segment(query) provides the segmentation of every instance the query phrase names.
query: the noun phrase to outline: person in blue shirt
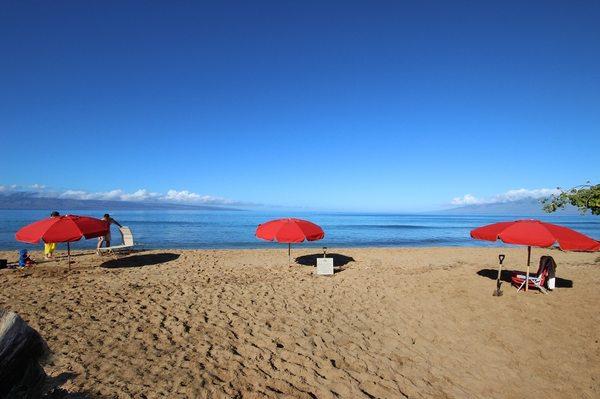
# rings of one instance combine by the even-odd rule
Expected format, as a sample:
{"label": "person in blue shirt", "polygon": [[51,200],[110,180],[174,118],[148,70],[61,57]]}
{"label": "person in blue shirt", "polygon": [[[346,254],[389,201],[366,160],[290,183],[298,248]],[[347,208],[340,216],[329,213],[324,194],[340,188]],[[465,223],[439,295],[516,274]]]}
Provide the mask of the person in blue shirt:
{"label": "person in blue shirt", "polygon": [[35,264],[35,261],[32,260],[28,254],[28,251],[25,249],[21,249],[19,252],[19,267],[21,268]]}

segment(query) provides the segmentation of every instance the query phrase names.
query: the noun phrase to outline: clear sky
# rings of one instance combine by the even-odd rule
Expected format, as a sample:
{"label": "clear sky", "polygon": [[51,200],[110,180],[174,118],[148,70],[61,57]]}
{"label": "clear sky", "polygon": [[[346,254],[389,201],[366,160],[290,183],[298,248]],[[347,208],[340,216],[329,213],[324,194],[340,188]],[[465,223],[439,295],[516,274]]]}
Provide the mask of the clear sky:
{"label": "clear sky", "polygon": [[314,208],[394,211],[434,209],[466,194],[487,198],[514,189],[569,187],[600,178],[600,1],[399,2],[243,1],[238,2],[4,1],[0,5],[0,184],[42,184],[54,189],[102,192],[118,189],[128,193],[141,189],[162,193],[175,189],[246,202]]}

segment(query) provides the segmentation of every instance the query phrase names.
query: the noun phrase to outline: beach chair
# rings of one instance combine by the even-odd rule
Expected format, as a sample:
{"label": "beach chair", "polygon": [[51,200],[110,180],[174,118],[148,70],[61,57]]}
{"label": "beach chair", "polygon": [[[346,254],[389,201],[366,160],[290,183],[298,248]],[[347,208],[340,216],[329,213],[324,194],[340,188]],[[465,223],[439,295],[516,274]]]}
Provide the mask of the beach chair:
{"label": "beach chair", "polygon": [[99,249],[100,253],[107,253],[122,252],[132,250],[135,246],[134,242],[133,235],[130,228],[126,226],[121,226],[119,230],[122,236],[123,244],[109,247],[102,247]]}
{"label": "beach chair", "polygon": [[512,273],[511,280],[512,284],[518,287],[518,291],[524,288],[526,282],[531,289],[538,288],[542,293],[547,294],[547,290],[544,288],[550,269],[555,264],[553,258],[549,256],[542,256],[540,259],[538,270],[536,274],[530,274],[528,280],[525,272],[521,271],[515,271]]}

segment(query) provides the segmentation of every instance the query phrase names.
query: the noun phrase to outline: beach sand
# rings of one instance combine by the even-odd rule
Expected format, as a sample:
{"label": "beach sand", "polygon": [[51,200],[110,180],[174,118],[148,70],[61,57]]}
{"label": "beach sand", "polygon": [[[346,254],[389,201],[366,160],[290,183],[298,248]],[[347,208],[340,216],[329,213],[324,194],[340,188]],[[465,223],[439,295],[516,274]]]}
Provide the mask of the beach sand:
{"label": "beach sand", "polygon": [[[119,259],[78,253],[70,272],[65,261],[43,263],[26,271],[0,270],[0,306],[17,312],[46,339],[54,355],[44,367],[57,386],[80,397],[134,398],[183,397],[397,398],[408,397],[463,398],[600,397],[600,255],[533,249],[534,272],[540,255],[550,254],[558,261],[559,288],[547,296],[538,292],[520,293],[504,282],[502,297],[493,297],[498,252],[506,253],[505,268],[522,270],[526,256],[525,248],[357,248],[336,250],[338,263],[345,263],[333,277],[316,277],[311,266],[295,264],[288,266],[287,248],[278,250],[160,250],[140,252]],[[293,256],[303,256],[302,263],[314,262],[315,249],[293,249]],[[0,257],[16,261],[16,251],[0,253]]]}

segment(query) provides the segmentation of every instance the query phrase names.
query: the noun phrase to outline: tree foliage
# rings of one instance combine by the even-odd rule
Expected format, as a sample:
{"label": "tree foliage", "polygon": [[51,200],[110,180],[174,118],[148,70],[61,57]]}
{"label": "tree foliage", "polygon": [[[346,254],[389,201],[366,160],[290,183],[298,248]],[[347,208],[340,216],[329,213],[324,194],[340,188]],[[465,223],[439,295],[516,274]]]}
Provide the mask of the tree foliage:
{"label": "tree foliage", "polygon": [[582,213],[586,213],[589,209],[593,215],[600,215],[600,184],[594,185],[587,184],[587,185],[576,187],[566,191],[562,191],[561,193],[548,198],[542,201],[544,211],[551,213],[563,208],[569,204],[578,208]]}

